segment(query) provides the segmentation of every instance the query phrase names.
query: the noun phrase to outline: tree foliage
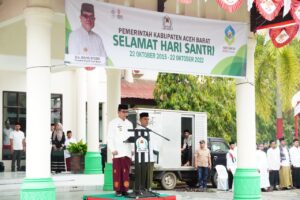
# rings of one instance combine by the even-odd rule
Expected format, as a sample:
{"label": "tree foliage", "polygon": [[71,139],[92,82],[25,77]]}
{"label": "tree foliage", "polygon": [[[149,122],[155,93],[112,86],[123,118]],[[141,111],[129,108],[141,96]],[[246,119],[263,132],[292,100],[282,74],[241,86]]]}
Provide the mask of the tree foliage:
{"label": "tree foliage", "polygon": [[175,74],[160,73],[158,77],[154,93],[154,97],[159,108],[163,109],[167,109],[191,111],[206,112],[208,117],[208,136],[223,137],[228,141],[236,138],[235,102],[235,82],[233,79],[215,78],[189,75]]}
{"label": "tree foliage", "polygon": [[300,56],[300,48],[299,41],[294,41],[289,45],[283,48],[277,49],[269,42],[264,45],[264,36],[257,36],[257,43],[255,55],[255,84],[257,124],[257,141],[267,141],[271,139],[275,139],[276,131],[276,112],[278,108],[276,108],[276,93],[277,87],[279,87],[280,99],[282,104],[284,132],[288,140],[292,140],[293,124],[293,116],[291,112],[291,100],[293,96],[299,88],[299,75],[300,71],[298,59]]}
{"label": "tree foliage", "polygon": [[[277,80],[280,85],[281,100],[283,106],[284,132],[286,137],[291,141],[293,129],[293,116],[291,110],[291,99],[299,87],[300,70],[298,60],[300,57],[300,48],[299,41],[294,41],[288,46],[277,50],[270,42],[264,45],[264,36],[258,36],[255,54],[255,84],[256,106],[256,119],[257,141],[261,142],[265,142],[275,138],[276,132],[276,94]],[[236,124],[235,101],[235,81],[232,79],[217,78],[188,75],[160,73],[158,77],[154,93],[154,97],[159,108],[166,109],[206,112],[208,116],[208,132],[209,136],[222,137],[228,141],[236,139]]]}
{"label": "tree foliage", "polygon": [[293,45],[289,45],[280,49],[276,48],[269,42],[266,44],[264,44],[264,36],[257,36],[257,43],[255,55],[255,73],[256,111],[260,118],[266,121],[270,120],[272,109],[272,105],[275,104],[274,99],[276,92],[276,87],[280,86],[279,89],[282,104],[282,108],[284,112],[288,111],[291,107],[291,101],[292,97],[296,92],[300,81],[299,76],[300,70],[297,58],[297,55],[294,48],[299,48],[299,46]]}

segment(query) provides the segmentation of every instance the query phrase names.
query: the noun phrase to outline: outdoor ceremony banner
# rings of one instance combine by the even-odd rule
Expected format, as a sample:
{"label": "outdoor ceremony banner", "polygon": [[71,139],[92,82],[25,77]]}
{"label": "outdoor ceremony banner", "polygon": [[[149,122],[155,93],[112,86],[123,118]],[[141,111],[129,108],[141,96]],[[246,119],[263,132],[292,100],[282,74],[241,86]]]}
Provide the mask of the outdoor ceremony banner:
{"label": "outdoor ceremony banner", "polygon": [[156,70],[162,72],[193,74],[198,74],[216,76],[244,77],[246,73],[246,58],[248,27],[245,23],[210,20],[164,13],[150,11],[94,1],[72,0],[65,0],[66,28],[65,64],[75,66],[99,66],[111,68]]}

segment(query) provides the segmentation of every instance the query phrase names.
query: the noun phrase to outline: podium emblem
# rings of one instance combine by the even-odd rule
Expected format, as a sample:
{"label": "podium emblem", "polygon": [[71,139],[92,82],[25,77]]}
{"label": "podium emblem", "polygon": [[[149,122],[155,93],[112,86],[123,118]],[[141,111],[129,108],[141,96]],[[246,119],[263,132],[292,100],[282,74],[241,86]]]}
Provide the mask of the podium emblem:
{"label": "podium emblem", "polygon": [[148,152],[148,142],[144,137],[140,137],[136,140],[136,144],[137,152]]}

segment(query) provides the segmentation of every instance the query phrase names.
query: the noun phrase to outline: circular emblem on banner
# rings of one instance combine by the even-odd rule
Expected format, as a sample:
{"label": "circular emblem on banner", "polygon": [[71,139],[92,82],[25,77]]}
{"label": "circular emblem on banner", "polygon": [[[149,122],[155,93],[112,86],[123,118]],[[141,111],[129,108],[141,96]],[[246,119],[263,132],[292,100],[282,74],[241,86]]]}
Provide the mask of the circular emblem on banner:
{"label": "circular emblem on banner", "polygon": [[136,141],[137,152],[148,152],[148,141],[143,137],[139,137]]}
{"label": "circular emblem on banner", "polygon": [[271,39],[271,40],[275,47],[279,48],[284,46],[288,44],[296,35],[298,31],[299,27],[300,26],[296,24],[296,25],[289,26],[285,27],[279,28],[270,29],[269,31],[269,35]]}
{"label": "circular emblem on banner", "polygon": [[216,0],[216,1],[221,8],[229,12],[233,12],[237,10],[242,4],[243,0]]}
{"label": "circular emblem on banner", "polygon": [[270,21],[272,21],[279,13],[283,5],[283,0],[257,0],[255,1],[257,9],[262,16],[266,19]]}

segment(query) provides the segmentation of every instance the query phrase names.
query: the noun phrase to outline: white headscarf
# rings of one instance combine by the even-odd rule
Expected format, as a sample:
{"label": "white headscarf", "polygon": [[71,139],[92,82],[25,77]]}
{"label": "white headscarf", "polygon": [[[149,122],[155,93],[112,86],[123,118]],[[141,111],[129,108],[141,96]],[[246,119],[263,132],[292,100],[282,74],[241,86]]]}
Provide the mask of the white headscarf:
{"label": "white headscarf", "polygon": [[57,140],[60,141],[62,140],[63,134],[63,127],[61,123],[57,123],[56,127],[55,128],[53,136],[53,139],[54,141],[57,136]]}

